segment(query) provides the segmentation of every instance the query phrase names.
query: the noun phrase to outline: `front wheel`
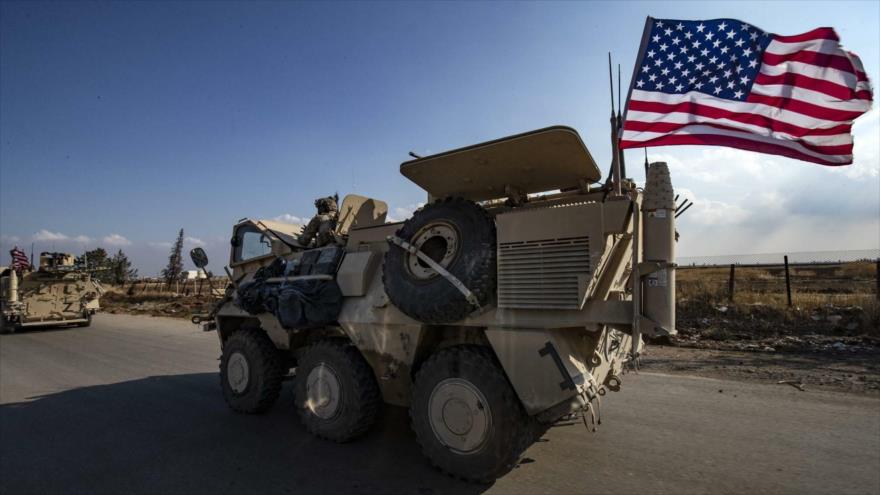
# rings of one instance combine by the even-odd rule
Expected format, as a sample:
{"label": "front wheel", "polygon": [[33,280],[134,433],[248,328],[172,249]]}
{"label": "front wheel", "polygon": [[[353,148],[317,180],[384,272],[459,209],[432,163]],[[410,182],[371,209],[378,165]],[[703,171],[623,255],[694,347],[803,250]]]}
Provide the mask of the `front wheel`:
{"label": "front wheel", "polygon": [[295,389],[296,406],[303,424],[314,435],[336,442],[346,442],[365,434],[375,422],[382,402],[380,391],[371,368],[354,346],[341,339],[321,340],[307,348],[299,362],[296,372]]}
{"label": "front wheel", "polygon": [[89,311],[85,311],[83,317],[86,321],[78,323],[77,326],[80,327],[88,327],[91,325],[92,321],[92,315]]}
{"label": "front wheel", "polygon": [[531,443],[535,436],[531,418],[527,415],[490,350],[484,347],[461,345],[442,349],[426,361],[416,376],[410,413],[412,426],[425,454],[436,467],[449,474],[469,481],[492,482],[515,466],[521,454]]}
{"label": "front wheel", "polygon": [[263,331],[258,329],[245,329],[233,333],[224,344],[220,366],[220,379],[224,397],[228,405],[235,411],[245,413],[261,413],[269,409],[277,400],[280,393],[284,372],[282,360],[277,350]]}

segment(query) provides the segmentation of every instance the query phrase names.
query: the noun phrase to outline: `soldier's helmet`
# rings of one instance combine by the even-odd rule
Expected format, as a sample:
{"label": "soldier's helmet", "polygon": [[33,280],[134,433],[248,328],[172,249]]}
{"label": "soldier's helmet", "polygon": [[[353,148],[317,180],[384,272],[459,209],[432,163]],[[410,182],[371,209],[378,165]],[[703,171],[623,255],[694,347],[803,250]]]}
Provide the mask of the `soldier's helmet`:
{"label": "soldier's helmet", "polygon": [[338,209],[335,197],[329,196],[331,197],[327,197],[316,199],[314,204],[317,209],[319,213],[326,213],[334,211]]}

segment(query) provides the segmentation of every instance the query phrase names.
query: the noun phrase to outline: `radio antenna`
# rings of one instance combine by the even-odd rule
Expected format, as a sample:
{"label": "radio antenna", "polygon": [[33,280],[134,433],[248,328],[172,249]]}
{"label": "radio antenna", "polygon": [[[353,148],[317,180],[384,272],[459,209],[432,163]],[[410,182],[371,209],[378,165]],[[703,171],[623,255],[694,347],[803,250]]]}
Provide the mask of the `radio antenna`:
{"label": "radio antenna", "polygon": [[612,117],[616,116],[615,115],[614,95],[613,88],[613,79],[612,68],[611,55],[608,51],[608,62],[609,78],[609,82],[611,101],[611,107]]}
{"label": "radio antenna", "polygon": [[[623,125],[622,119],[621,86],[621,67],[618,63],[618,102],[617,117],[618,143],[619,141],[620,135]],[[626,177],[625,155],[623,151],[619,149],[620,158],[619,156],[620,168],[620,178],[622,179]]]}
{"label": "radio antenna", "polygon": [[610,177],[613,187],[613,196],[622,196],[622,186],[619,142],[618,129],[619,119],[615,112],[614,103],[613,78],[611,56],[609,51],[608,56],[609,85],[611,100],[611,118],[610,116],[611,130],[612,160]]}

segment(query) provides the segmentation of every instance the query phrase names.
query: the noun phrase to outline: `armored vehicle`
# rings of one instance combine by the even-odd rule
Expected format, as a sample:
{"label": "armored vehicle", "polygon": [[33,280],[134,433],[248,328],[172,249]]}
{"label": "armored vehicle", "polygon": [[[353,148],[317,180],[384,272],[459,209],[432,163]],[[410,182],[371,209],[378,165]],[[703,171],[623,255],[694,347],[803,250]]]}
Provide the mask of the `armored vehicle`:
{"label": "armored vehicle", "polygon": [[8,267],[0,267],[0,331],[10,333],[22,328],[58,325],[90,326],[92,315],[99,309],[99,299],[104,291],[103,287],[86,272],[79,269],[75,266],[73,255],[64,253],[44,252],[40,256],[39,268],[35,271],[24,270],[19,272]]}
{"label": "armored vehicle", "polygon": [[[233,227],[229,261],[231,286],[209,316],[193,318],[218,334],[221,346],[220,381],[226,403],[237,412],[259,413],[274,405],[288,370],[293,370],[296,409],[305,428],[317,436],[343,443],[369,431],[383,402],[409,408],[412,428],[427,458],[442,471],[467,480],[489,482],[513,467],[521,454],[553,421],[579,414],[589,426],[595,424],[600,395],[620,389],[623,370],[641,353],[642,336],[674,333],[674,197],[666,164],[651,163],[644,189],[620,177],[602,186],[599,169],[575,129],[551,127],[408,161],[399,166],[402,174],[427,192],[429,202],[404,222],[387,223],[385,202],[350,194],[342,201],[333,228],[334,242],[322,247],[299,244],[298,226],[245,218]],[[208,263],[204,251],[192,253],[197,266]]]}

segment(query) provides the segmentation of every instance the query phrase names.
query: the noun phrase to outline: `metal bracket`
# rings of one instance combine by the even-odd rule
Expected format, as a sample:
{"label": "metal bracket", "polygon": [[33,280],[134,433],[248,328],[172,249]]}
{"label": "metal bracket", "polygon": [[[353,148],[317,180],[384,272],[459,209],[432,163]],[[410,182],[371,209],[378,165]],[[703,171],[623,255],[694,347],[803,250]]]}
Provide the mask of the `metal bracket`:
{"label": "metal bracket", "polygon": [[659,261],[661,262],[644,262],[638,263],[638,273],[640,278],[643,278],[653,273],[664,269],[671,268],[673,269],[677,267],[677,264],[673,263],[665,262]]}
{"label": "metal bracket", "polygon": [[416,256],[422,261],[452,284],[465,298],[469,303],[476,307],[478,311],[482,309],[475,294],[469,289],[456,277],[423,252],[411,244],[395,235],[387,236],[387,241],[403,249],[411,254]]}
{"label": "metal bracket", "polygon": [[564,380],[559,385],[562,390],[577,390],[576,384],[567,371],[558,352],[552,344],[552,343],[548,341],[543,348],[538,350],[539,355],[543,357],[549,354],[553,360]]}

